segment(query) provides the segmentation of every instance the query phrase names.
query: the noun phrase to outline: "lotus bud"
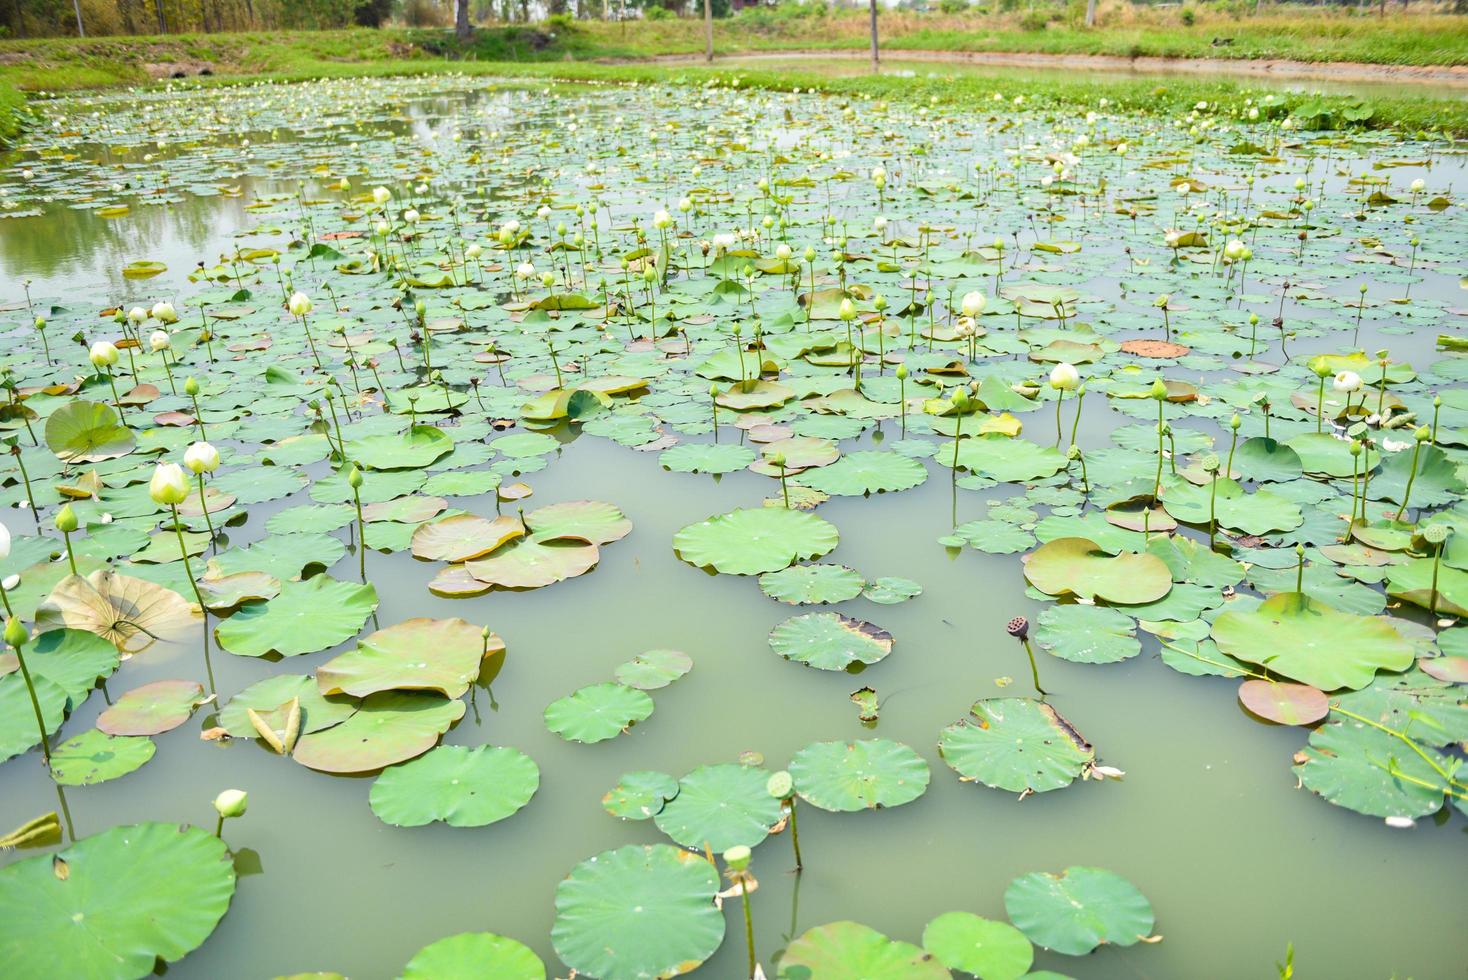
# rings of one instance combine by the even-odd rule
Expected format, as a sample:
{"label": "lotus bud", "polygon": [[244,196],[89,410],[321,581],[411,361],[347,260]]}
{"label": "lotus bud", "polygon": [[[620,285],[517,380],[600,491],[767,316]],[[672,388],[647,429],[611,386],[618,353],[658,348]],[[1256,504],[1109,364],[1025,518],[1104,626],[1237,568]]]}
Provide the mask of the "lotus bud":
{"label": "lotus bud", "polygon": [[119,355],[116,347],[109,342],[102,341],[92,344],[89,351],[89,358],[94,367],[99,368],[109,367],[116,363]]}
{"label": "lotus bud", "polygon": [[134,307],[129,311],[128,316],[129,321],[136,325],[143,323],[148,317],[148,312],[140,307]]}
{"label": "lotus bud", "polygon": [[1149,391],[1150,397],[1159,401],[1166,399],[1167,395],[1167,389],[1163,380],[1159,378],[1153,381]]}
{"label": "lotus bud", "polygon": [[655,266],[649,264],[644,268],[642,277],[646,283],[650,284],[656,282],[657,278],[657,272]]}
{"label": "lotus bud", "polygon": [[34,324],[37,330],[44,330],[47,324],[46,318],[39,315],[35,317]]}
{"label": "lotus bud", "polygon": [[4,641],[13,648],[20,648],[29,640],[29,633],[19,618],[12,616],[7,619],[3,635]]}
{"label": "lotus bud", "polygon": [[363,476],[359,468],[353,464],[347,475],[347,481],[350,487],[355,490],[360,489],[363,484],[364,480]]}
{"label": "lotus bud", "polygon": [[375,204],[380,207],[384,206],[392,200],[392,194],[390,190],[380,185],[373,190],[372,195]]}
{"label": "lotus bud", "polygon": [[161,505],[177,505],[187,499],[189,491],[187,480],[182,470],[176,463],[160,463],[156,467],[149,484],[149,493],[154,502]]}
{"label": "lotus bud", "polygon": [[1236,433],[1241,427],[1241,417],[1236,413],[1234,413],[1229,420],[1229,428]]}
{"label": "lotus bud", "polygon": [[850,321],[856,318],[857,314],[856,307],[849,298],[843,298],[838,309],[838,315],[841,320],[846,321]]}
{"label": "lotus bud", "polygon": [[782,261],[786,261],[790,259],[793,253],[792,249],[787,243],[782,243],[776,247],[776,257]]}
{"label": "lotus bud", "polygon": [[166,301],[157,303],[152,307],[151,312],[152,317],[166,324],[170,324],[178,322],[178,317],[172,304]]}
{"label": "lotus bud", "polygon": [[245,791],[234,789],[228,789],[217,795],[213,804],[216,810],[221,818],[237,818],[243,816],[246,812],[248,804],[248,795]]}
{"label": "lotus bud", "polygon": [[308,296],[301,292],[297,291],[290,296],[288,302],[288,308],[291,315],[297,317],[302,317],[311,312],[313,306],[312,302]]}
{"label": "lotus bud", "polygon": [[1333,386],[1336,391],[1351,393],[1361,389],[1363,382],[1359,375],[1351,371],[1342,371],[1334,376]]}
{"label": "lotus bud", "polygon": [[57,529],[65,534],[75,532],[79,526],[79,521],[70,503],[66,503],[55,515],[54,522]]}
{"label": "lotus bud", "polygon": [[482,246],[478,243],[474,243],[467,246],[465,253],[466,258],[473,260],[477,260],[482,254]]}
{"label": "lotus bud", "polygon": [[710,385],[709,390],[709,394],[711,398],[716,398],[719,396],[720,392],[719,386],[715,383]]}
{"label": "lotus bud", "polygon": [[184,457],[184,465],[195,475],[213,471],[220,465],[220,456],[216,448],[206,441],[200,441],[192,444],[186,451]]}
{"label": "lotus bud", "polygon": [[811,246],[807,246],[803,253],[803,260],[808,263],[813,263],[817,255],[816,250]]}
{"label": "lotus bud", "polygon": [[1414,433],[1415,440],[1419,443],[1425,442],[1430,440],[1432,436],[1431,429],[1427,425],[1416,429]]}
{"label": "lotus bud", "polygon": [[149,339],[151,351],[158,352],[169,349],[171,345],[171,340],[169,335],[166,331],[158,330],[151,333]]}
{"label": "lotus bud", "polygon": [[987,306],[987,296],[981,291],[976,290],[967,293],[962,297],[961,306],[963,315],[971,318],[979,316]]}
{"label": "lotus bud", "polygon": [[541,276],[541,281],[543,286],[548,289],[552,288],[554,286],[556,279],[555,274],[549,271],[544,271]]}
{"label": "lotus bud", "polygon": [[787,458],[783,452],[775,452],[768,457],[770,464],[783,470],[787,462]]}
{"label": "lotus bud", "polygon": [[1073,444],[1068,447],[1066,455],[1068,460],[1075,461],[1081,457],[1081,451],[1079,447]]}
{"label": "lotus bud", "polygon": [[410,208],[405,210],[402,215],[404,222],[411,225],[418,223],[421,217],[418,211]]}
{"label": "lotus bud", "polygon": [[1049,376],[1049,385],[1060,392],[1073,390],[1079,385],[1079,375],[1077,369],[1071,364],[1062,362],[1053,367]]}
{"label": "lotus bud", "polygon": [[895,374],[899,381],[905,381],[909,375],[909,371],[905,363],[897,365]]}
{"label": "lotus bud", "polygon": [[1352,457],[1360,457],[1363,447],[1360,439],[1354,439],[1349,446],[1349,452]]}

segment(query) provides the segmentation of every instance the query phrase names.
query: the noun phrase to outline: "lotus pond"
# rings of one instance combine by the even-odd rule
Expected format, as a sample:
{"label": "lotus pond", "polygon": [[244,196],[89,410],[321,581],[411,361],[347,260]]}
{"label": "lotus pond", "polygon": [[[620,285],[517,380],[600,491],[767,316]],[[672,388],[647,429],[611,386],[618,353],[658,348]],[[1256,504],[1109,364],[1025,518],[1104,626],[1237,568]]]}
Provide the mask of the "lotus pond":
{"label": "lotus pond", "polygon": [[6,977],[656,977],[683,974],[801,978],[1290,976],[1460,976],[1468,699],[1468,378],[1461,147],[1322,127],[1332,120],[1264,93],[1165,118],[1098,103],[1083,113],[996,93],[992,104],[903,103],[745,90],[727,77],[717,85],[540,87],[452,77],[135,91],[41,102],[42,121],[6,162],[2,188],[5,653],[0,658],[1,963]]}

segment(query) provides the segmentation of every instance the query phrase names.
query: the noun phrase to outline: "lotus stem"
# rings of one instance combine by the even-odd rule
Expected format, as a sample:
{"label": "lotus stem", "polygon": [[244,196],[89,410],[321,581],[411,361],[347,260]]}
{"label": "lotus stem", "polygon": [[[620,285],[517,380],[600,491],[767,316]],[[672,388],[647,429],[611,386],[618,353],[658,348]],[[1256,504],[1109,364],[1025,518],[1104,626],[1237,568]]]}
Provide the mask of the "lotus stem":
{"label": "lotus stem", "polygon": [[1056,405],[1056,428],[1057,432],[1056,445],[1057,450],[1063,438],[1062,417],[1062,409],[1065,392],[1063,388],[1058,390],[1058,395]]}
{"label": "lotus stem", "polygon": [[1083,406],[1083,402],[1086,391],[1085,385],[1083,383],[1077,390],[1074,418],[1070,433],[1069,445],[1074,447],[1076,439]]}
{"label": "lotus stem", "polygon": [[792,793],[788,800],[790,811],[790,820],[793,848],[797,872],[803,870],[803,864],[798,835],[797,808],[797,797]]}
{"label": "lotus stem", "polygon": [[78,575],[77,567],[75,563],[74,556],[69,537],[70,532],[62,529],[63,539],[72,576]]}
{"label": "lotus stem", "polygon": [[1421,446],[1426,439],[1427,429],[1418,429],[1418,436],[1415,440],[1411,462],[1411,472],[1403,496],[1401,507],[1398,516],[1398,520],[1405,520],[1408,510],[1410,495],[1417,473],[1417,469]]}
{"label": "lotus stem", "polygon": [[1212,474],[1210,493],[1210,505],[1209,538],[1210,550],[1215,549],[1217,528],[1216,513],[1216,494],[1218,482],[1218,474],[1216,470]]}
{"label": "lotus stem", "polygon": [[741,873],[740,882],[741,899],[744,917],[750,976],[754,977],[758,967],[757,963],[751,910],[747,886]]}
{"label": "lotus stem", "polygon": [[174,528],[180,549],[180,559],[193,592],[200,607],[203,618],[204,657],[211,694],[217,693],[215,683],[210,652],[208,617],[208,608],[204,601],[192,571],[176,504],[170,504]]}
{"label": "lotus stem", "polygon": [[197,475],[200,502],[212,542],[216,535],[209,512],[205,495],[205,485],[203,472],[201,471]]}
{"label": "lotus stem", "polygon": [[25,683],[38,727],[44,758],[48,768],[51,763],[51,752],[43,714],[35,690],[34,683],[24,656],[22,648],[29,637],[18,619],[11,617],[6,628],[7,640],[15,651],[18,664]]}

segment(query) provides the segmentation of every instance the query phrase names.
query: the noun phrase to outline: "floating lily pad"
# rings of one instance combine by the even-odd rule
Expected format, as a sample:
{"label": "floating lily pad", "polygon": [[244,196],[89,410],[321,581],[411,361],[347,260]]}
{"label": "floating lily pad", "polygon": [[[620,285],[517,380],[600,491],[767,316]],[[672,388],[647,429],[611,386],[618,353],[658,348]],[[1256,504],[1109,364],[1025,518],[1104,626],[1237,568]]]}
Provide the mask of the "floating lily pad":
{"label": "floating lily pad", "polygon": [[892,452],[882,451],[857,451],[846,454],[830,465],[809,470],[794,478],[795,482],[831,495],[857,496],[905,490],[918,486],[927,478],[927,471],[921,462]]}
{"label": "floating lily pad", "polygon": [[1135,638],[1136,623],[1131,617],[1115,609],[1104,607],[1080,605],[1056,605],[1048,608],[1039,616],[1035,639],[1037,644],[1062,659],[1080,663],[1115,663],[1137,655],[1141,650],[1140,642]]}
{"label": "floating lily pad", "polygon": [[82,840],[54,855],[41,855],[0,868],[0,960],[14,977],[96,977],[139,978],[152,974],[156,961],[175,962],[202,944],[214,930],[227,909],[235,888],[235,874],[226,844],[205,830],[163,823],[147,823],[113,828]]}
{"label": "floating lily pad", "polygon": [[824,670],[845,670],[856,664],[871,664],[880,661],[891,652],[893,641],[891,634],[873,624],[834,613],[814,613],[787,619],[770,633],[770,646],[781,657]]}
{"label": "floating lily pad", "polygon": [[651,650],[643,653],[617,667],[613,678],[619,683],[645,691],[662,689],[687,674],[693,668],[693,661],[687,654],[672,650]]}
{"label": "floating lily pad", "polygon": [[1311,733],[1308,744],[1297,758],[1296,772],[1305,787],[1335,804],[1373,817],[1422,817],[1442,809],[1448,788],[1440,773],[1450,769],[1445,757],[1425,746],[1413,746],[1391,734],[1351,720],[1324,724]]}
{"label": "floating lily pad", "polygon": [[883,577],[867,584],[863,594],[869,601],[880,604],[898,604],[920,595],[922,591],[921,585],[913,580],[899,577]]}
{"label": "floating lily pad", "polygon": [[594,743],[615,737],[634,724],[650,717],[654,708],[652,698],[642,691],[622,683],[604,683],[581,688],[572,694],[554,702],[545,709],[544,718],[547,728],[567,741]]}
{"label": "floating lily pad", "polygon": [[404,968],[400,980],[477,980],[492,977],[496,980],[545,980],[546,974],[544,963],[530,948],[515,940],[489,932],[468,932],[440,939],[419,951]]}
{"label": "floating lily pad", "polygon": [[413,556],[420,559],[461,562],[487,555],[503,545],[524,535],[525,528],[518,518],[505,516],[489,519],[470,514],[459,514],[422,524],[413,532],[411,548]]}
{"label": "floating lily pad", "polygon": [[835,564],[812,564],[808,565],[794,565],[778,571],[765,573],[759,579],[761,590],[773,599],[793,604],[834,603],[850,600],[861,594],[866,584],[864,577],[847,566]]}
{"label": "floating lily pad", "polygon": [[485,637],[481,628],[458,618],[436,619],[417,617],[377,631],[362,639],[357,648],[336,657],[317,668],[317,680],[323,695],[344,694],[361,697],[390,689],[436,691],[451,699],[462,696],[478,676],[485,657],[504,651],[505,643],[492,632]]}
{"label": "floating lily pad", "polygon": [[771,828],[781,817],[781,804],[767,790],[769,772],[761,768],[730,763],[698,767],[679,780],[678,793],[653,817],[657,827],[677,843],[700,850],[706,845],[717,854],[736,845],[755,846],[765,839]]}
{"label": "floating lily pad", "polygon": [[820,558],[837,546],[838,534],[835,526],[813,514],[777,508],[755,508],[738,510],[684,527],[674,536],[673,547],[678,556],[689,563],[727,574],[754,575],[781,570],[797,561]]}
{"label": "floating lily pad", "polygon": [[1013,792],[1043,792],[1068,786],[1094,763],[1094,749],[1073,726],[1048,703],[1027,698],[994,698],[975,701],[970,716],[942,730],[938,748],[943,760],[964,779]]}
{"label": "floating lily pad", "polygon": [[946,966],[985,980],[1017,980],[1028,972],[1034,957],[1032,945],[1022,932],[1008,923],[983,918],[968,912],[949,912],[940,915],[928,923],[923,932],[923,947],[932,953]]}
{"label": "floating lily pad", "polygon": [[287,657],[310,653],[329,648],[356,635],[379,602],[374,585],[337,581],[323,574],[297,583],[284,583],[280,595],[263,603],[246,604],[216,628],[215,634],[221,646],[234,654],[256,657],[274,653]]}
{"label": "floating lily pad", "polygon": [[398,691],[383,691],[364,699],[357,712],[338,725],[301,737],[293,753],[294,760],[309,768],[329,773],[354,773],[369,772],[416,757],[431,749],[448,729],[464,715],[464,702],[426,693]]}
{"label": "floating lily pad", "polygon": [[346,448],[349,458],[369,468],[383,470],[421,468],[428,466],[453,450],[453,439],[434,426],[416,425],[404,433],[375,435],[348,444]]}
{"label": "floating lily pad", "polygon": [[754,450],[742,445],[723,443],[684,443],[665,450],[660,454],[659,461],[663,467],[675,472],[717,474],[725,474],[746,468],[756,457]]}
{"label": "floating lily pad", "polygon": [[1287,725],[1310,725],[1324,718],[1329,712],[1329,699],[1318,689],[1305,685],[1250,679],[1241,684],[1238,694],[1239,702],[1252,713],[1269,721]]}
{"label": "floating lily pad", "polygon": [[1165,596],[1172,587],[1171,574],[1166,564],[1154,555],[1126,553],[1111,557],[1088,539],[1071,537],[1049,541],[1025,558],[1025,578],[1042,592],[1052,596],[1073,595],[1083,599],[1100,599],[1119,604],[1141,604],[1153,602]]}
{"label": "floating lily pad", "polygon": [[96,723],[99,730],[110,735],[129,736],[144,736],[161,734],[179,726],[188,720],[196,706],[205,700],[203,685],[193,681],[174,681],[153,682],[131,690],[121,696],[99,716]]}
{"label": "floating lily pad", "polygon": [[897,806],[915,800],[926,791],[930,776],[927,764],[913,749],[901,743],[884,739],[868,739],[844,742],[838,741],[812,743],[799,751],[791,760],[789,770],[800,796],[821,809],[842,812],[854,812],[866,809]]}
{"label": "floating lily pad", "polygon": [[132,431],[124,425],[114,409],[106,404],[74,399],[61,405],[46,419],[45,436],[47,445],[56,456],[70,464],[85,462],[98,462],[123,456],[132,451],[136,442]]}
{"label": "floating lily pad", "polygon": [[1104,868],[1070,867],[1058,874],[1037,872],[1018,877],[1007,887],[1004,898],[1005,908],[1010,920],[1035,944],[1066,955],[1082,956],[1104,944],[1130,946],[1150,935],[1155,921],[1151,904],[1130,881]]}
{"label": "floating lily pad", "polygon": [[810,929],[792,941],[779,960],[777,980],[836,980],[840,978],[860,978],[864,980],[946,980],[951,974],[931,953],[911,944],[891,939],[871,928],[851,921],[840,921]]}
{"label": "floating lily pad", "polygon": [[556,915],[550,938],[557,954],[567,966],[588,976],[611,980],[634,980],[677,975],[697,968],[718,949],[724,937],[725,917],[713,904],[719,888],[718,871],[700,855],[662,844],[645,846],[631,845],[604,852],[577,865],[557,887],[555,898]]}
{"label": "floating lily pad", "polygon": [[421,826],[438,820],[455,827],[480,827],[507,818],[526,806],[539,787],[540,771],[534,761],[514,748],[483,746],[474,747],[438,746],[414,760],[385,769],[373,784],[370,795],[371,810],[384,822],[396,826]]}
{"label": "floating lily pad", "polygon": [[150,738],[139,736],[116,736],[94,729],[72,738],[53,749],[51,764],[52,777],[59,785],[74,786],[93,785],[119,778],[140,768],[152,758],[157,748]]}
{"label": "floating lily pad", "polygon": [[651,818],[661,811],[667,802],[676,796],[679,790],[678,781],[670,775],[656,771],[634,771],[623,774],[617,785],[602,798],[603,808],[611,815],[624,819],[641,820]]}

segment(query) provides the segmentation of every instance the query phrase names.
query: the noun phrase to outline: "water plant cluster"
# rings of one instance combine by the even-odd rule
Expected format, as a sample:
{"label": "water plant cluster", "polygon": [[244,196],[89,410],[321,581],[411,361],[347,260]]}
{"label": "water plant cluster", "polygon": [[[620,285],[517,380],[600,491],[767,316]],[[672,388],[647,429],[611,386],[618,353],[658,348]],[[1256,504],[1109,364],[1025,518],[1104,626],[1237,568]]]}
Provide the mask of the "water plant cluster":
{"label": "water plant cluster", "polygon": [[[119,222],[192,195],[241,195],[228,173],[295,187],[246,199],[255,224],[229,252],[180,275],[146,254],[117,271],[133,297],[16,295],[6,309],[3,354],[5,655],[0,655],[0,758],[46,765],[59,797],[4,845],[55,846],[89,787],[138,772],[193,719],[228,774],[232,750],[252,741],[319,776],[371,775],[370,809],[386,826],[484,828],[532,806],[546,765],[513,746],[441,744],[518,643],[440,600],[521,595],[587,575],[635,529],[610,478],[588,498],[543,500],[535,485],[573,439],[598,439],[653,455],[686,492],[738,471],[765,478],[765,492],[679,529],[667,543],[688,570],[799,608],[769,633],[767,655],[829,676],[829,698],[855,701],[863,737],[833,733],[778,761],[753,751],[675,774],[648,769],[606,773],[608,818],[650,822],[670,843],[629,843],[577,862],[556,888],[551,967],[519,936],[459,933],[429,945],[402,968],[403,977],[665,977],[696,969],[726,942],[744,942],[751,977],[1031,977],[1036,948],[1068,956],[1155,940],[1153,906],[1126,877],[1095,866],[1039,869],[1008,884],[1002,919],[957,908],[906,941],[848,920],[808,928],[778,951],[751,926],[760,876],[801,870],[799,815],[809,807],[878,823],[946,778],[982,794],[1126,793],[1125,772],[1083,734],[1097,709],[1076,686],[1046,682],[1055,659],[1102,666],[1149,654],[1152,669],[1208,678],[1255,720],[1300,728],[1293,772],[1306,792],[1400,830],[1467,809],[1468,673],[1468,385],[1457,290],[1467,229],[1452,187],[1462,162],[1450,145],[1323,129],[1261,97],[1172,116],[1032,110],[1000,90],[988,110],[744,90],[741,86],[526,88],[444,78],[108,95],[55,103],[4,203],[12,215],[61,203]],[[119,826],[0,868],[0,958],[10,976],[141,977],[205,943],[240,884],[227,820],[249,820],[244,790],[226,790],[204,828],[157,822]],[[980,676],[1014,689],[962,698],[920,746],[877,736],[881,691],[850,676],[904,657],[901,635],[842,610],[843,602],[923,603],[923,583],[840,564],[840,543],[863,532],[822,515],[829,501],[900,493],[945,482],[953,519],[929,549],[1002,555],[1032,604],[963,640]],[[702,654],[650,648],[544,707],[544,726],[580,753],[647,723]],[[380,623],[378,565],[400,553],[432,568],[419,617]],[[428,97],[455,105],[434,127],[395,127],[401,102]],[[215,684],[220,658],[256,658],[259,679],[236,690]],[[167,651],[178,677],[136,685],[129,670]],[[108,703],[90,729],[68,720],[93,696]],[[725,901],[742,906],[745,936],[726,939]],[[958,521],[959,498],[986,500],[985,519]]]}

